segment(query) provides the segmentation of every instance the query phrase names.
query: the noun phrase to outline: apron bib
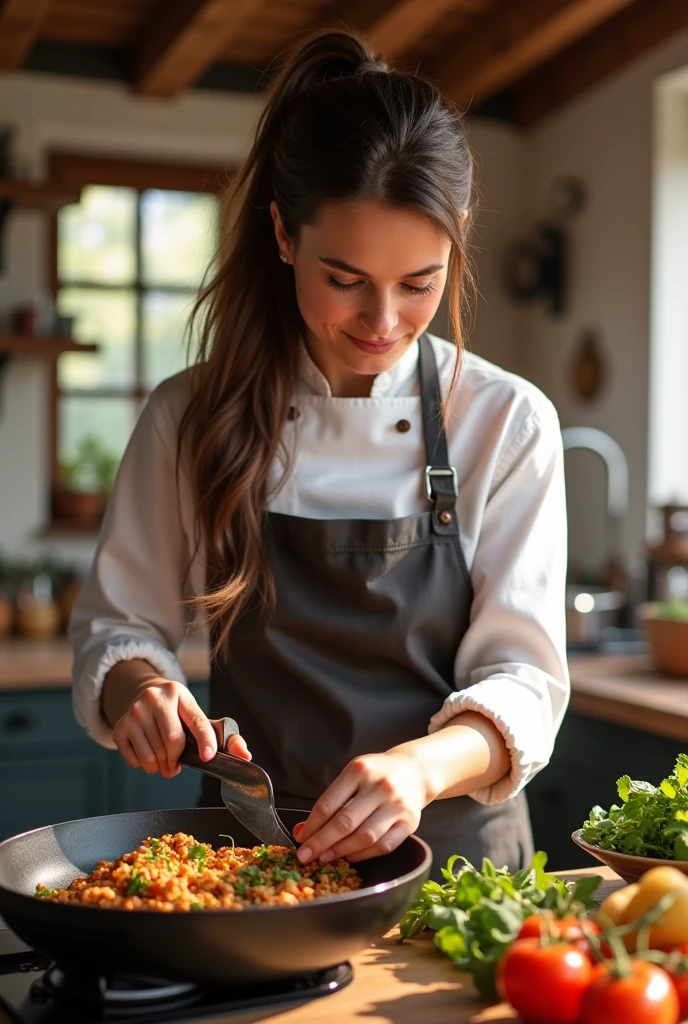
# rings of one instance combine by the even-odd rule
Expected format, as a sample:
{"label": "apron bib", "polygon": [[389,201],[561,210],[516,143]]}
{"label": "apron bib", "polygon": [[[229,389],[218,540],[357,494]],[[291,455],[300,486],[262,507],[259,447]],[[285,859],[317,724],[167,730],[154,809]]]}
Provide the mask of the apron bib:
{"label": "apron bib", "polygon": [[[393,520],[319,520],[272,513],[266,515],[265,542],[277,593],[276,607],[267,614],[257,607],[249,608],[232,630],[230,660],[216,660],[210,670],[210,718],[234,717],[256,762],[271,775],[278,806],[309,808],[354,756],[377,752],[426,734],[429,720],[455,688],[453,677],[456,653],[469,624],[473,589],[460,544],[456,507],[456,473],[449,465],[446,438],[440,415],[441,396],[435,356],[428,336],[421,336],[419,363],[427,467],[424,471],[430,511]],[[512,799],[492,806],[481,805],[468,796],[435,801],[424,810],[417,832],[433,849],[433,877],[437,879],[449,856],[458,852],[478,864],[484,855],[514,871],[528,863],[533,848],[525,794]],[[204,776],[202,806],[220,805],[219,783]]]}

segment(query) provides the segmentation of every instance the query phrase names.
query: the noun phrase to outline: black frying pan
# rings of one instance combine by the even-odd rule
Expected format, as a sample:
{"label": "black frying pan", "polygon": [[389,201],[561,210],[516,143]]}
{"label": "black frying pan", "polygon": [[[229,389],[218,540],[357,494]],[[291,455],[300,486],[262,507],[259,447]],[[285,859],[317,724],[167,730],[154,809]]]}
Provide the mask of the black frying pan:
{"label": "black frying pan", "polygon": [[[76,876],[89,874],[101,859],[111,860],[138,847],[144,838],[182,831],[201,841],[221,845],[220,835],[230,833],[238,846],[255,846],[256,840],[224,807],[125,813],[61,823],[19,835],[0,843],[0,915],[17,935],[35,949],[63,962],[107,974],[116,970],[210,984],[270,980],[317,970],[342,962],[378,938],[400,920],[430,872],[431,852],[422,840],[411,836],[390,854],[356,865],[365,886],[359,891],[285,907],[259,907],[240,911],[214,910],[179,913],[116,910],[43,901],[32,896],[38,882],[54,888],[66,887]],[[280,815],[289,831],[303,816],[303,812],[280,810]]]}

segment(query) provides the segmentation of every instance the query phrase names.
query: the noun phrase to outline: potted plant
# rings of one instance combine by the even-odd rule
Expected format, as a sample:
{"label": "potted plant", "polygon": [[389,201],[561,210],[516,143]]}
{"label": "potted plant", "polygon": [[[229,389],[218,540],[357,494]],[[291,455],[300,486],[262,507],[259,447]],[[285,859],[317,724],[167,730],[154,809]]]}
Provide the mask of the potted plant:
{"label": "potted plant", "polygon": [[668,675],[688,678],[688,601],[675,600],[670,602],[646,605],[642,612],[643,624],[652,653],[660,669]]}
{"label": "potted plant", "polygon": [[54,512],[57,519],[69,521],[84,526],[97,526],[101,520],[115,477],[119,460],[98,438],[92,435],[85,435],[78,444],[73,459],[61,461],[59,465],[59,480],[53,495]]}

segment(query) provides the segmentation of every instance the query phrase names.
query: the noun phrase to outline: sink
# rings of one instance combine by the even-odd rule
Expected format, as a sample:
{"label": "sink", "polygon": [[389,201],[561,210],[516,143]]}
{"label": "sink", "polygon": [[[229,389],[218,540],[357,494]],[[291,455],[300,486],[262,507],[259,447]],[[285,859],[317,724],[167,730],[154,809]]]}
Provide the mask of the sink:
{"label": "sink", "polygon": [[567,654],[592,654],[627,655],[647,653],[648,649],[644,631],[638,628],[608,627],[602,631],[601,637],[597,642],[585,644],[581,643],[567,644]]}

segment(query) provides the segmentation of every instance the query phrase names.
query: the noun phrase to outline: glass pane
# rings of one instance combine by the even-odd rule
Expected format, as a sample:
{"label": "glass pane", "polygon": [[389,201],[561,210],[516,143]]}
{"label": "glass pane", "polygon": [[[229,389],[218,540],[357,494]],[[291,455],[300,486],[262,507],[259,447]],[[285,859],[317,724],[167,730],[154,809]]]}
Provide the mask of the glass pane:
{"label": "glass pane", "polygon": [[141,195],[142,267],[142,279],[145,284],[193,288],[198,286],[214,254],[217,235],[217,199],[211,195],[175,191],[149,190]]}
{"label": "glass pane", "polygon": [[144,358],[144,386],[152,389],[162,380],[182,370],[187,364],[186,357],[187,325],[194,301],[194,295],[190,293],[148,292],[144,294],[142,309],[142,327]]}
{"label": "glass pane", "polygon": [[85,438],[96,439],[107,453],[111,454],[120,460],[136,421],[138,412],[134,399],[99,397],[62,397],[59,404],[59,436],[60,440],[58,456],[61,461],[70,461],[75,458],[79,444]]}
{"label": "glass pane", "polygon": [[90,282],[106,284],[132,284],[136,275],[136,215],[137,193],[134,189],[97,186],[89,186],[83,190],[80,203],[64,207],[58,214],[58,279],[63,282]]}
{"label": "glass pane", "polygon": [[63,389],[90,388],[129,388],[135,385],[136,294],[132,291],[89,288],[67,287],[58,292],[57,309],[60,315],[75,316],[74,336],[79,342],[99,344],[99,352],[93,355],[65,353],[58,362],[58,382]]}

